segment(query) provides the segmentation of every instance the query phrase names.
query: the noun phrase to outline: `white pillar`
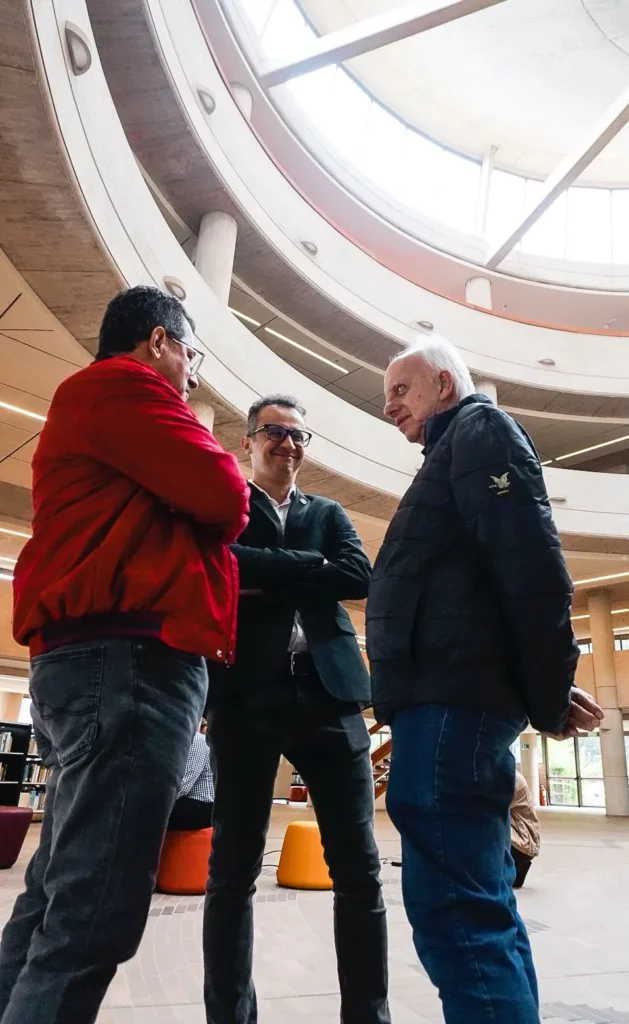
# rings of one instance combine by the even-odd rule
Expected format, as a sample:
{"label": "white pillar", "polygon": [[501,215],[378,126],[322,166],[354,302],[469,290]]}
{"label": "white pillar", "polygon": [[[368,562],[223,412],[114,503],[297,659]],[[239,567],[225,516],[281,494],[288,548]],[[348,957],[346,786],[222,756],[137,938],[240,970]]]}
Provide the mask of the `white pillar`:
{"label": "white pillar", "polygon": [[494,405],[498,405],[497,396],[497,387],[493,382],[485,381],[481,381],[476,384],[476,392],[480,394],[484,395],[490,399]]}
{"label": "white pillar", "polygon": [[195,414],[201,423],[211,432],[213,431],[215,412],[214,408],[208,402],[198,399],[192,398],[188,404],[190,408]]}
{"label": "white pillar", "polygon": [[598,590],[588,593],[588,605],[592,639],[593,661],[597,700],[605,712],[605,719],[600,726],[600,738],[607,814],[611,816],[629,816],[629,788],[622,716],[618,704],[611,594],[609,590]]}
{"label": "white pillar", "polygon": [[473,277],[466,282],[465,289],[465,298],[467,303],[491,310],[493,308],[492,303],[492,285],[490,279],[483,277]]}
{"label": "white pillar", "polygon": [[213,212],[203,216],[198,237],[195,262],[196,269],[220,301],[226,305],[229,301],[237,235],[237,221],[231,216],[222,212]]}
{"label": "white pillar", "polygon": [[529,728],[520,735],[520,757],[521,771],[526,780],[532,795],[533,803],[538,807],[540,796],[540,787],[539,766],[537,752],[537,734],[534,729]]}
{"label": "white pillar", "polygon": [[240,83],[233,81],[230,85],[233,97],[246,120],[250,120],[252,112],[253,102],[253,98],[249,89]]}

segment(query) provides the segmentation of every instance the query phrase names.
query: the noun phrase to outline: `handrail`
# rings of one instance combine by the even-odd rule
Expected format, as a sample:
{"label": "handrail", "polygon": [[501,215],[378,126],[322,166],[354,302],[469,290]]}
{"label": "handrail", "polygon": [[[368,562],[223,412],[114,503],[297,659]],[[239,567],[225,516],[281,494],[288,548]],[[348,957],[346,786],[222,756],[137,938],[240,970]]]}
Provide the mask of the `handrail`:
{"label": "handrail", "polygon": [[370,754],[373,767],[375,767],[390,755],[392,747],[392,740],[389,739]]}

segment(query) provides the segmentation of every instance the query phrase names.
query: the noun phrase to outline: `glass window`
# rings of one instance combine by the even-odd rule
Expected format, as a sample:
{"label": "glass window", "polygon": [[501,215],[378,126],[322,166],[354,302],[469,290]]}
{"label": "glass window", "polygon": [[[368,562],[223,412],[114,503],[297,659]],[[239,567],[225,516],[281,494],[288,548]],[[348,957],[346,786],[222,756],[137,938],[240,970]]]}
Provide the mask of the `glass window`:
{"label": "glass window", "polygon": [[579,652],[584,655],[591,654],[593,649],[591,642],[587,642],[583,643],[578,643]]}
{"label": "glass window", "polygon": [[31,699],[27,697],[22,697],[20,708],[18,715],[18,723],[23,724],[31,724],[32,719],[31,716]]}
{"label": "glass window", "polygon": [[566,194],[564,191],[524,236],[522,240],[522,250],[544,257],[559,258],[565,258],[567,206]]}
{"label": "glass window", "polygon": [[613,189],[611,195],[612,244],[612,256],[614,264],[629,264],[629,189]]}
{"label": "glass window", "polygon": [[276,4],[278,0],[240,0],[240,5],[248,17],[251,22],[253,27],[258,34],[262,32],[269,15]]}
{"label": "glass window", "polygon": [[314,126],[320,131],[323,136],[327,138],[329,122],[336,123],[338,116],[338,109],[335,99],[335,91],[338,74],[338,66],[332,66],[317,70],[299,78],[289,84],[289,88],[303,109]]}
{"label": "glass window", "polygon": [[549,738],[547,742],[548,762],[547,766],[550,803],[558,805],[578,806],[579,800],[577,780],[576,753],[574,742],[570,741],[557,741]]}
{"label": "glass window", "polygon": [[525,191],[525,179],[519,176],[498,170],[494,170],[491,176],[486,227],[486,238],[492,244],[500,243],[521,219],[524,211]]}
{"label": "glass window", "polygon": [[334,82],[334,94],[325,130],[325,136],[350,163],[359,164],[372,102],[368,94],[340,67]]}
{"label": "glass window", "polygon": [[360,167],[362,173],[377,183],[393,195],[398,194],[398,183],[402,154],[406,136],[406,129],[400,120],[394,117],[379,104],[373,101],[365,128]]}
{"label": "glass window", "polygon": [[412,207],[429,215],[435,216],[433,203],[441,188],[444,153],[443,148],[413,130],[407,129],[400,160],[398,179],[398,195],[403,202]]}
{"label": "glass window", "polygon": [[608,189],[574,187],[567,190],[567,202],[566,257],[571,260],[594,263],[610,263],[612,254],[611,239],[611,194]]}
{"label": "glass window", "polygon": [[261,40],[265,53],[271,58],[278,59],[296,56],[299,51],[306,48],[316,36],[292,0],[277,0],[264,29]]}
{"label": "glass window", "polygon": [[442,200],[439,204],[439,219],[444,223],[462,232],[473,233],[476,214],[481,168],[479,163],[463,158],[447,150],[443,152],[442,165],[442,185],[437,195]]}

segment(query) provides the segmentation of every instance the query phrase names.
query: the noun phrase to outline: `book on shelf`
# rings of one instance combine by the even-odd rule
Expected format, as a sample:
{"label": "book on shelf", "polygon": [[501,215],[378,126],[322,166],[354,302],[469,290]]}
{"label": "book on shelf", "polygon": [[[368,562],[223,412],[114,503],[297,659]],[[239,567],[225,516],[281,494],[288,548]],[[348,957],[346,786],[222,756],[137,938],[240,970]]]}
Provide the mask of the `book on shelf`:
{"label": "book on shelf", "polygon": [[35,762],[27,762],[25,768],[23,780],[24,784],[36,784],[48,782],[47,781],[51,771],[42,765]]}
{"label": "book on shelf", "polygon": [[30,737],[27,753],[28,756],[38,755],[38,752],[36,742],[34,735]]}
{"label": "book on shelf", "polygon": [[2,730],[0,733],[0,753],[9,753],[12,751],[13,741],[13,736],[11,731],[7,730]]}
{"label": "book on shelf", "polygon": [[18,806],[32,809],[35,811],[43,810],[45,806],[46,796],[45,790],[25,790],[20,793],[19,797]]}

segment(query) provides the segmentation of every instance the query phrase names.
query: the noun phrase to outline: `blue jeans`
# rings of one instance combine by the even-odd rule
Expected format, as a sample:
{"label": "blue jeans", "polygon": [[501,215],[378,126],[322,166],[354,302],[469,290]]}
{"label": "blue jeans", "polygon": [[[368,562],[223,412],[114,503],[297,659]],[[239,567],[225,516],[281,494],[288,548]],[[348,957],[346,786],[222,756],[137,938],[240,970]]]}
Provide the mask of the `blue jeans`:
{"label": "blue jeans", "polygon": [[418,705],[396,714],[392,726],[392,761],[387,796],[388,813],[402,837],[403,898],[419,959],[439,992],[447,1024],[539,1024],[537,983],[526,929],[518,913],[512,889],[515,871],[510,851],[509,807],[514,793],[514,760],[509,748],[526,723],[470,709]]}
{"label": "blue jeans", "polygon": [[26,889],[19,897],[3,933],[0,951],[0,1022],[11,1024],[92,1024],[117,966],[136,953],[148,915],[164,833],[184,772],[189,748],[203,710],[207,687],[207,672],[203,658],[178,652],[158,642],[113,639],[67,646],[33,659],[31,680],[32,714],[39,751],[45,765],[52,769],[39,847],[26,872]]}

